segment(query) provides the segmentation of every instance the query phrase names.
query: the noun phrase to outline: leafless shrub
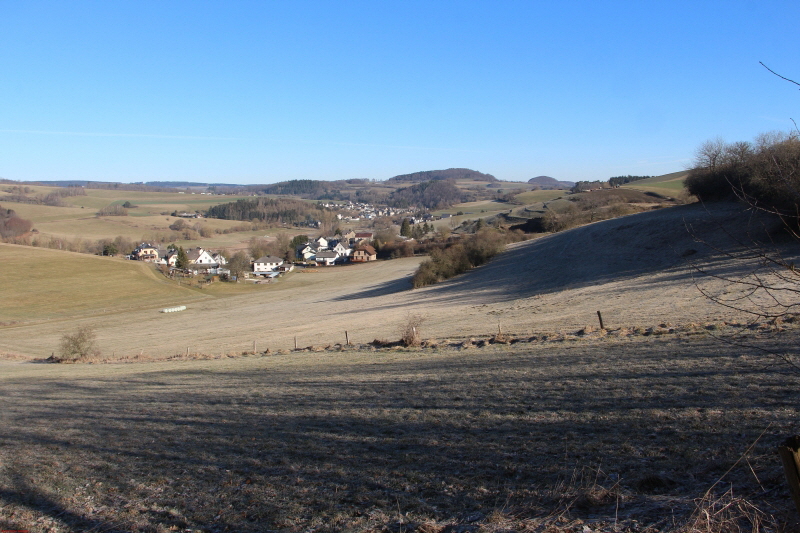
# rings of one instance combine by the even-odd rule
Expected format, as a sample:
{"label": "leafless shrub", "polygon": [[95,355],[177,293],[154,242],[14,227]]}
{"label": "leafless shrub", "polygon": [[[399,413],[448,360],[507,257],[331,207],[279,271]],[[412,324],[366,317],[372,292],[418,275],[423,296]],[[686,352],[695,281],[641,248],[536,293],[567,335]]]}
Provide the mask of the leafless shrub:
{"label": "leafless shrub", "polygon": [[58,362],[79,362],[88,361],[99,357],[101,352],[97,343],[95,329],[91,326],[83,326],[71,333],[65,333],[61,338],[58,353]]}
{"label": "leafless shrub", "polygon": [[118,204],[112,204],[101,209],[97,212],[97,216],[127,216],[128,212],[122,205]]}
{"label": "leafless shrub", "polygon": [[776,520],[752,503],[744,498],[734,496],[732,488],[721,495],[707,494],[696,502],[696,508],[689,520],[684,526],[678,529],[676,533],[731,533],[772,531],[776,529]]}
{"label": "leafless shrub", "polygon": [[413,314],[408,314],[405,322],[401,329],[401,340],[403,345],[407,347],[413,347],[420,346],[422,342],[420,331],[420,327],[424,322],[425,318],[421,315]]}

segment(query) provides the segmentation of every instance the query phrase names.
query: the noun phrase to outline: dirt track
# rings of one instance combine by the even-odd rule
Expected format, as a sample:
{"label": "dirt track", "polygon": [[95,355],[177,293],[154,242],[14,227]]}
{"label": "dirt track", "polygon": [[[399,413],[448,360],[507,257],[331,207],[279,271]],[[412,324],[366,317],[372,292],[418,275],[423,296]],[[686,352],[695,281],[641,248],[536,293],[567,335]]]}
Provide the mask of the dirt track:
{"label": "dirt track", "polygon": [[[711,216],[701,205],[689,205],[620,218],[517,244],[489,264],[450,281],[426,289],[410,290],[410,278],[421,259],[413,258],[298,273],[260,293],[226,298],[210,298],[180,313],[162,314],[155,309],[3,329],[2,349],[32,357],[48,357],[55,348],[61,335],[79,323],[95,324],[104,355],[118,357],[140,355],[160,357],[190,352],[214,354],[251,350],[255,340],[259,350],[293,349],[295,336],[300,346],[342,344],[347,330],[351,342],[365,343],[376,339],[394,339],[409,314],[424,315],[423,337],[442,339],[492,334],[500,325],[505,332],[518,335],[574,330],[597,323],[596,311],[602,311],[606,327],[650,326],[666,322],[677,324],[721,321],[738,315],[705,299],[693,283],[694,268],[682,257],[728,269],[732,264],[693,238],[686,226],[711,228],[701,235],[712,243],[733,248],[734,244],[721,228],[734,228],[734,207],[713,208],[720,225],[708,222]],[[705,278],[702,283],[713,290],[726,288],[724,283]]]}

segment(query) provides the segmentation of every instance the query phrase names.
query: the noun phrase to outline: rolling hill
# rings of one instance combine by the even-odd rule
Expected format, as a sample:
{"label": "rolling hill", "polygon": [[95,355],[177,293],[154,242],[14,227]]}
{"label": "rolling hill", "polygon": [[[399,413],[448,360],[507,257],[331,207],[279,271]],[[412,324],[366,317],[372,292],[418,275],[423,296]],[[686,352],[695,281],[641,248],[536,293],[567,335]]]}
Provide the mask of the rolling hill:
{"label": "rolling hill", "polygon": [[422,171],[409,174],[395,176],[385,181],[390,182],[414,182],[412,183],[442,180],[459,180],[491,182],[499,181],[492,174],[485,174],[474,170],[463,168],[450,168],[452,169],[440,170]]}
{"label": "rolling hill", "polygon": [[538,176],[528,180],[528,183],[536,185],[543,189],[569,189],[575,185],[575,182],[564,181],[560,181],[548,176]]}

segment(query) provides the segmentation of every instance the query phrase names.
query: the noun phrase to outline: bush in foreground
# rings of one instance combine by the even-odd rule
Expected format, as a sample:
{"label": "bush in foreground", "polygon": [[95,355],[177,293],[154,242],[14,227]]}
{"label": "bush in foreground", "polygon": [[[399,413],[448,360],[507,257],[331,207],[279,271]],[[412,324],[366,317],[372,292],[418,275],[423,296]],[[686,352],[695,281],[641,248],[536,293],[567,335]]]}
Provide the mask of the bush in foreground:
{"label": "bush in foreground", "polygon": [[88,361],[99,357],[101,352],[97,343],[95,329],[91,326],[82,326],[72,333],[65,333],[61,338],[58,353],[58,362],[77,362]]}

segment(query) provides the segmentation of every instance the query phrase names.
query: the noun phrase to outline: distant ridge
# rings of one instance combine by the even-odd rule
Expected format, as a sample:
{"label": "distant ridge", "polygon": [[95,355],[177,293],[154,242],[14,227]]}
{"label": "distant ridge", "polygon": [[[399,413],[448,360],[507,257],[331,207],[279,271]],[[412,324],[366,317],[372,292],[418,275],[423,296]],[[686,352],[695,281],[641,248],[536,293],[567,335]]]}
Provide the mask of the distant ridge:
{"label": "distant ridge", "polygon": [[179,181],[160,181],[138,182],[127,183],[111,182],[92,180],[38,180],[34,181],[20,182],[18,183],[37,184],[45,186],[68,187],[76,187],[74,186],[86,187],[95,186],[93,187],[104,186],[100,188],[111,188],[115,186],[141,186],[165,188],[176,188],[199,187],[219,186],[240,187],[244,185],[225,183],[210,183]]}
{"label": "distant ridge", "polygon": [[422,171],[409,174],[395,176],[386,180],[389,182],[423,182],[439,180],[449,180],[447,179],[460,180],[487,181],[492,182],[499,181],[492,175],[479,172],[474,170],[463,168],[451,168],[444,170],[438,170]]}
{"label": "distant ridge", "polygon": [[537,185],[544,189],[568,189],[572,188],[575,184],[574,182],[564,181],[560,181],[548,176],[538,176],[528,180],[528,183]]}

